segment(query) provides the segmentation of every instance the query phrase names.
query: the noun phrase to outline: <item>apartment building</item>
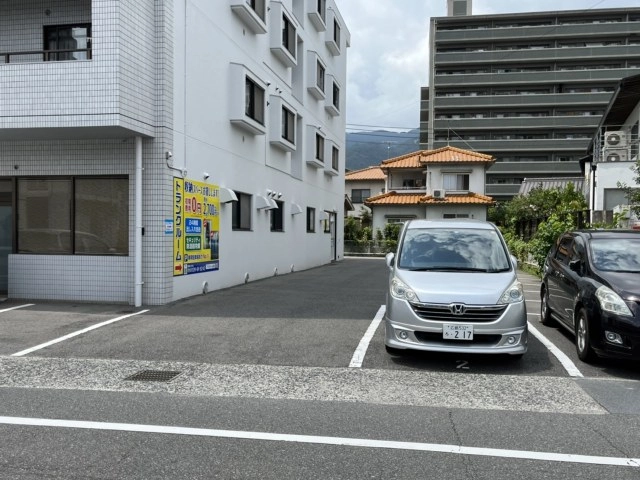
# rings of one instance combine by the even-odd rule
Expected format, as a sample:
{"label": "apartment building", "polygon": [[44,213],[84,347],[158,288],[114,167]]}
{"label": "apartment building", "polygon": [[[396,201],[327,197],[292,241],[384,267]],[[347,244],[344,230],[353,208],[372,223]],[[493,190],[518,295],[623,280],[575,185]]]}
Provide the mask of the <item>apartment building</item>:
{"label": "apartment building", "polygon": [[517,194],[524,179],[581,176],[579,160],[585,156],[594,131],[598,126],[620,79],[640,72],[640,8],[616,9],[591,9],[568,11],[469,15],[471,1],[449,1],[449,16],[432,18],[430,33],[430,71],[429,86],[422,89],[420,136],[421,148],[434,149],[449,145],[491,154],[497,161],[488,171],[486,193],[497,200],[506,200]]}
{"label": "apartment building", "polygon": [[155,305],[274,275],[309,268],[342,259],[344,191],[346,59],[350,36],[334,0],[134,0],[0,0],[0,292],[11,298],[108,302]]}

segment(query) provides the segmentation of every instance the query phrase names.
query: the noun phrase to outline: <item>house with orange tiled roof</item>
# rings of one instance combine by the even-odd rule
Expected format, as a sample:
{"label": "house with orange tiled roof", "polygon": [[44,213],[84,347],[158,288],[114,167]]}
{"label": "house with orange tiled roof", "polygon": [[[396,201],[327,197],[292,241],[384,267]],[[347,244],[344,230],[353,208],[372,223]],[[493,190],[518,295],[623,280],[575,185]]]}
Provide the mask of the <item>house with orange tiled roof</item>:
{"label": "house with orange tiled roof", "polygon": [[371,166],[369,167],[345,173],[345,193],[351,201],[353,205],[353,210],[346,212],[348,216],[360,217],[364,211],[371,213],[371,210],[365,204],[365,200],[372,196],[375,196],[385,192],[386,175],[379,166]]}
{"label": "house with orange tiled roof", "polygon": [[372,195],[363,202],[371,211],[373,231],[382,230],[387,223],[400,223],[413,218],[431,219],[442,218],[473,218],[486,220],[488,207],[494,203],[493,199],[485,194],[486,171],[495,161],[494,156],[450,146],[433,150],[421,150],[383,161],[379,168],[385,176],[384,191],[377,195]]}

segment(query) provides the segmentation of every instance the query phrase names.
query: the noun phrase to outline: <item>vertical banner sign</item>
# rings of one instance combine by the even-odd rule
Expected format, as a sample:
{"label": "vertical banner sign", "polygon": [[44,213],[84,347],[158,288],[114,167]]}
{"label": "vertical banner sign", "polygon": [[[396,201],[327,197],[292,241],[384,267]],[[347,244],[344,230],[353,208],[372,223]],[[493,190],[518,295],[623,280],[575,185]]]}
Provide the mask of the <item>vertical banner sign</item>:
{"label": "vertical banner sign", "polygon": [[185,275],[219,270],[219,215],[220,207],[218,186],[174,177],[174,276]]}

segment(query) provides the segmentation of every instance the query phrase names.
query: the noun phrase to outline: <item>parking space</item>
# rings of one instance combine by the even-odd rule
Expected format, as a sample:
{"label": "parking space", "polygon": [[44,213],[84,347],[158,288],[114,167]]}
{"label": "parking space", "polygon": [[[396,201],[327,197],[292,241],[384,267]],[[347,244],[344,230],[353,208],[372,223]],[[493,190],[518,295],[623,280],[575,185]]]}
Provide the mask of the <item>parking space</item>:
{"label": "parking space", "polygon": [[[384,350],[382,317],[388,272],[383,260],[378,258],[348,258],[342,262],[310,270],[275,277],[183,300],[166,306],[135,309],[130,306],[7,301],[0,304],[0,355],[27,355],[44,357],[128,360],[313,367],[352,367],[368,369],[433,371],[466,374],[497,374],[502,375],[611,377],[623,379],[640,379],[637,369],[622,362],[603,361],[591,366],[580,362],[575,353],[572,336],[558,328],[543,327],[539,322],[539,279],[521,272],[520,278],[524,285],[530,324],[544,337],[530,335],[528,353],[520,360],[500,355],[474,355],[416,352],[397,357],[389,356]],[[572,373],[572,365],[580,374]]]}

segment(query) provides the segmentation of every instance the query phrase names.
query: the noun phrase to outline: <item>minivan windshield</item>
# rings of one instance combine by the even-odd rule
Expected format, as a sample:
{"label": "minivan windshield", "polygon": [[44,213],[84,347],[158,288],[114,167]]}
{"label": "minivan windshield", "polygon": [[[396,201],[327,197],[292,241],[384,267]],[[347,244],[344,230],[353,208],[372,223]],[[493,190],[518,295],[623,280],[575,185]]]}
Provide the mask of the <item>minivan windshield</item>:
{"label": "minivan windshield", "polygon": [[408,229],[405,234],[399,255],[399,268],[417,271],[444,270],[492,272],[507,271],[511,269],[511,264],[509,256],[497,232],[492,229],[452,228],[425,228],[423,229]]}
{"label": "minivan windshield", "polygon": [[593,263],[596,269],[607,271],[634,272],[640,272],[640,234],[637,238],[613,238],[591,239],[590,245]]}

